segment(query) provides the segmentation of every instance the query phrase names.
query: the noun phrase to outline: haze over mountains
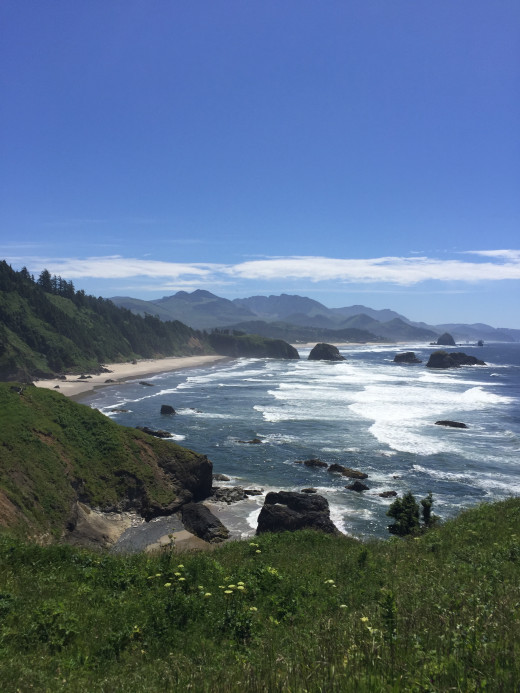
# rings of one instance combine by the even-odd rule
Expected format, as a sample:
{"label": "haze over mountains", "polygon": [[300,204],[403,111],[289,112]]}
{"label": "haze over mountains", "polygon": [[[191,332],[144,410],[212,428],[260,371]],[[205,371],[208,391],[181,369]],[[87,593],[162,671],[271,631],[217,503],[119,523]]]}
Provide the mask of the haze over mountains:
{"label": "haze over mountains", "polygon": [[149,301],[119,296],[110,299],[117,305],[142,315],[148,314],[156,316],[163,320],[178,320],[196,329],[209,330],[216,328],[238,330],[296,342],[319,340],[336,341],[434,341],[440,334],[449,331],[457,341],[475,341],[480,339],[492,341],[520,341],[520,329],[497,328],[481,323],[471,325],[459,324],[430,325],[422,322],[414,322],[402,315],[389,309],[377,310],[361,305],[330,308],[315,300],[297,295],[259,296],[231,300],[217,296],[207,291],[198,289],[191,293],[180,291],[173,295]]}

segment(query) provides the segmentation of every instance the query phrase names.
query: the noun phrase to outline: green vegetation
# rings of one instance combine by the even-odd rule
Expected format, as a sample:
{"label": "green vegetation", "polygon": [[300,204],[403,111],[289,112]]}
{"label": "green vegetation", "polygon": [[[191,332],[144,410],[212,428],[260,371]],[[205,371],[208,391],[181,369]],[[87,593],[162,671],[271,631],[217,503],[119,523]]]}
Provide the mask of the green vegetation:
{"label": "green vegetation", "polygon": [[179,322],[163,322],[149,314],[143,317],[116,306],[109,300],[86,295],[84,291],[75,291],[73,284],[50,274],[45,269],[36,282],[24,268],[17,273],[3,260],[0,264],[0,379],[4,380],[51,376],[56,373],[99,369],[101,363],[122,361],[140,357],[146,358],[197,353],[213,353],[201,334]]}
{"label": "green vegetation", "polygon": [[131,691],[135,693],[173,691],[426,691],[514,691],[520,688],[520,518],[520,500],[514,499],[466,511],[456,519],[415,538],[361,543],[353,539],[305,531],[261,536],[250,542],[231,542],[210,553],[110,556],[62,546],[41,547],[4,537],[0,542],[0,679],[2,691]]}
{"label": "green vegetation", "polygon": [[58,373],[90,371],[99,372],[103,363],[126,361],[136,358],[155,358],[167,356],[215,353],[237,357],[243,356],[285,358],[297,358],[297,352],[286,342],[251,335],[246,337],[229,334],[222,338],[197,331],[178,321],[164,322],[152,315],[138,315],[105,299],[86,295],[84,291],[76,291],[73,284],[44,270],[36,281],[25,268],[17,273],[4,261],[0,261],[0,380],[30,380],[36,377],[50,377]]}
{"label": "green vegetation", "polygon": [[179,494],[187,488],[197,496],[199,484],[206,489],[206,496],[211,486],[211,465],[205,458],[170,441],[160,440],[137,430],[120,426],[98,411],[76,403],[56,392],[31,386],[23,387],[17,384],[0,383],[0,525],[17,528],[21,533],[39,536],[48,532],[59,537],[68,519],[73,502],[77,500],[102,508],[116,506],[134,508],[145,515],[155,513],[162,507],[174,503]]}
{"label": "green vegetation", "polygon": [[390,533],[401,537],[419,534],[433,527],[439,520],[437,516],[432,514],[433,500],[431,491],[426,497],[420,501],[420,506],[411,492],[407,492],[402,498],[397,498],[390,506],[386,514],[396,521],[388,527]]}
{"label": "green vegetation", "polygon": [[299,359],[299,355],[296,349],[286,342],[280,339],[274,339],[261,336],[254,334],[247,334],[234,330],[221,330],[215,329],[208,337],[209,342],[214,350],[218,353],[233,357],[270,358]]}

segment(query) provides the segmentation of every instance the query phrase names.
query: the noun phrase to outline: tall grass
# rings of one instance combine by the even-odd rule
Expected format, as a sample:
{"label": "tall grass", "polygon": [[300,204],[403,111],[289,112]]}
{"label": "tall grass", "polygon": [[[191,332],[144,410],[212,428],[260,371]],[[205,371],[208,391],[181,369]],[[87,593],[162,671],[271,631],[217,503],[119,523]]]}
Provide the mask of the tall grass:
{"label": "tall grass", "polygon": [[477,508],[417,538],[362,543],[346,537],[333,537],[308,531],[262,536],[251,542],[232,542],[210,553],[177,554],[173,549],[157,555],[110,556],[59,546],[39,547],[4,536],[0,542],[0,690],[5,691],[185,691],[514,691],[520,688],[520,500],[513,500]]}

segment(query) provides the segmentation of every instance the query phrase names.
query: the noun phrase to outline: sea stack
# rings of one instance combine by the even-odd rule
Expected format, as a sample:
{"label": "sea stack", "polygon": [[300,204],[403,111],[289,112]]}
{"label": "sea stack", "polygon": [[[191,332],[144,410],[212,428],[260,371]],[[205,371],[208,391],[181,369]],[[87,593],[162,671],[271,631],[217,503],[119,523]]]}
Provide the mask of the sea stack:
{"label": "sea stack", "polygon": [[308,356],[308,360],[315,360],[338,361],[344,361],[345,359],[339,352],[338,348],[336,346],[325,343],[317,343]]}

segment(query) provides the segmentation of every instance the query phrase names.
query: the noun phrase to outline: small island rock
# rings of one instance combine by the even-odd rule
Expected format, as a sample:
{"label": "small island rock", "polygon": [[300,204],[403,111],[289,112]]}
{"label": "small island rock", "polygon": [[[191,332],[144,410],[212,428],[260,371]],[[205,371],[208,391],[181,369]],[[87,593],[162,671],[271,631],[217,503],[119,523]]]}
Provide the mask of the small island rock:
{"label": "small island rock", "polygon": [[345,487],[346,488],[350,490],[358,492],[362,492],[370,489],[369,488],[368,486],[359,481],[356,481],[351,484]]}
{"label": "small island rock", "polygon": [[446,368],[454,368],[467,365],[486,365],[485,362],[473,356],[460,352],[453,352],[449,353],[443,350],[438,350],[431,354],[426,365],[429,368],[445,369]]}
{"label": "small island rock", "polygon": [[339,534],[339,530],[335,526],[330,518],[330,514],[328,501],[322,495],[282,491],[268,493],[258,519],[256,535],[269,532],[295,531],[301,529],[313,529],[332,534]]}
{"label": "small island rock", "polygon": [[344,361],[345,359],[339,352],[338,348],[336,346],[324,343],[317,343],[308,356],[308,360],[316,360],[339,361]]}
{"label": "small island rock", "polygon": [[456,345],[455,341],[453,337],[450,333],[446,332],[439,336],[437,340],[436,344],[440,346],[454,346]]}
{"label": "small island rock", "polygon": [[407,352],[396,354],[393,360],[396,363],[422,363],[422,361],[416,357],[415,352],[411,351]]}
{"label": "small island rock", "polygon": [[173,415],[176,413],[174,407],[170,405],[166,405],[164,403],[161,407],[160,411],[161,415]]}

